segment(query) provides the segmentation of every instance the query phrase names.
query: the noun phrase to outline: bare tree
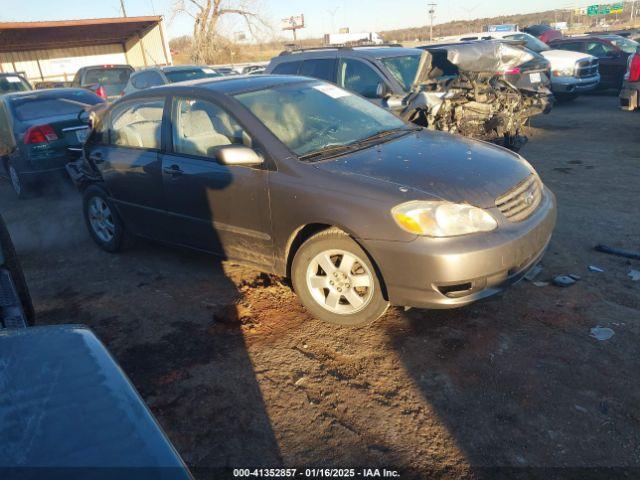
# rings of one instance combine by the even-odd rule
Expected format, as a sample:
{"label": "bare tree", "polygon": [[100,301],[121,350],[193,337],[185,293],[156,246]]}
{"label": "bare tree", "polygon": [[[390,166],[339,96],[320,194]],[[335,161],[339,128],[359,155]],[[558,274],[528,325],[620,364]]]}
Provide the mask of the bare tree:
{"label": "bare tree", "polygon": [[176,0],[173,5],[172,18],[179,14],[186,14],[193,18],[194,23],[193,30],[193,38],[192,59],[197,62],[208,63],[218,56],[218,49],[228,47],[228,40],[222,38],[220,30],[220,23],[223,18],[237,17],[243,20],[251,35],[255,38],[258,28],[270,28],[258,12],[256,0]]}

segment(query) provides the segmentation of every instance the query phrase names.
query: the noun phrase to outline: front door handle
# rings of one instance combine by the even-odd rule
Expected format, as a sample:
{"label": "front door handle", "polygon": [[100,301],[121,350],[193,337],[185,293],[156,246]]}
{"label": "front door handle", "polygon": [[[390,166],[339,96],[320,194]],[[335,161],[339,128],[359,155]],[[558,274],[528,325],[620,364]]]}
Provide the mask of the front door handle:
{"label": "front door handle", "polygon": [[164,173],[173,176],[171,177],[176,177],[181,175],[184,173],[182,169],[177,165],[174,164],[169,167],[164,168],[163,171]]}

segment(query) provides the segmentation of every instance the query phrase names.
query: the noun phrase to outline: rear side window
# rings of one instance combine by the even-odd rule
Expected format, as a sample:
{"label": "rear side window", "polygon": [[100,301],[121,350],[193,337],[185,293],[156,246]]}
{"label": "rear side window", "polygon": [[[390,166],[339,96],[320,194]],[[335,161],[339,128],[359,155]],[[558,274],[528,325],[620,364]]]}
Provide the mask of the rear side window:
{"label": "rear side window", "polygon": [[299,74],[335,83],[335,69],[336,59],[313,59],[311,60],[305,60],[302,64]]}
{"label": "rear side window", "polygon": [[124,68],[106,68],[104,69],[91,69],[86,72],[83,85],[97,84],[104,85],[122,85],[126,84],[132,72],[128,69]]}
{"label": "rear side window", "polygon": [[8,75],[6,76],[0,76],[0,94],[12,92],[26,91],[31,90],[30,86],[24,79],[17,75]]}
{"label": "rear side window", "polygon": [[274,69],[272,73],[274,74],[293,75],[297,74],[300,67],[302,63],[301,61],[295,61],[293,62],[287,62],[278,64]]}
{"label": "rear side window", "polygon": [[132,84],[135,88],[140,89],[145,89],[153,86],[157,86],[165,84],[163,80],[159,73],[151,71],[149,72],[142,72],[137,74],[133,76],[132,80]]}
{"label": "rear side window", "polygon": [[14,114],[19,121],[27,121],[52,116],[61,115],[76,114],[85,109],[88,105],[92,106],[105,101],[91,92],[83,90],[72,90],[65,92],[56,92],[54,97],[50,92],[40,95],[36,93],[22,97],[13,99],[12,104]]}
{"label": "rear side window", "polygon": [[110,143],[124,147],[154,149],[160,149],[161,143],[161,130],[165,99],[161,98],[146,98],[126,103],[119,106],[111,113]]}
{"label": "rear side window", "polygon": [[197,99],[185,98],[176,99],[176,105],[175,109],[176,115],[173,137],[174,153],[214,158],[217,147],[228,145],[243,145],[251,148],[252,143],[250,138],[236,120],[224,110],[211,102]]}

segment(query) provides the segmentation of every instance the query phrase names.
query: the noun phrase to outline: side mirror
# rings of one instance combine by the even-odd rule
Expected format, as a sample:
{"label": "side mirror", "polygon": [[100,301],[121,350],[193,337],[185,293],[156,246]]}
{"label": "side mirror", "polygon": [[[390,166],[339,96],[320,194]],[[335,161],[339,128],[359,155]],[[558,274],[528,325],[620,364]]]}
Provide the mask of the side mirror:
{"label": "side mirror", "polygon": [[378,98],[385,99],[391,96],[391,92],[387,84],[383,82],[379,83],[378,84],[376,90],[376,97]]}
{"label": "side mirror", "polygon": [[242,146],[226,146],[217,150],[216,157],[219,163],[223,165],[235,166],[256,166],[264,164],[264,159],[254,150],[250,148]]}

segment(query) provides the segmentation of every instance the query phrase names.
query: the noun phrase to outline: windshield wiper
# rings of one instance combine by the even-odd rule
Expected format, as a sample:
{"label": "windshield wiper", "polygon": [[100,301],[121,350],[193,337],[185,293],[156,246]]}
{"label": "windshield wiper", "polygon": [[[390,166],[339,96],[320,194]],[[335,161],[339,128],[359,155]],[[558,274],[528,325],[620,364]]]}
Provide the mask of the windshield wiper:
{"label": "windshield wiper", "polygon": [[299,158],[302,160],[306,160],[322,156],[334,156],[339,154],[344,153],[353,149],[353,144],[341,144],[339,145],[330,145],[323,147],[320,149],[300,156]]}
{"label": "windshield wiper", "polygon": [[406,126],[404,127],[379,131],[367,137],[346,144],[332,145],[328,145],[318,150],[303,155],[299,157],[302,160],[307,160],[318,157],[329,157],[338,155],[361,147],[380,139],[394,134],[403,133],[408,133],[422,129],[419,127],[412,127]]}

